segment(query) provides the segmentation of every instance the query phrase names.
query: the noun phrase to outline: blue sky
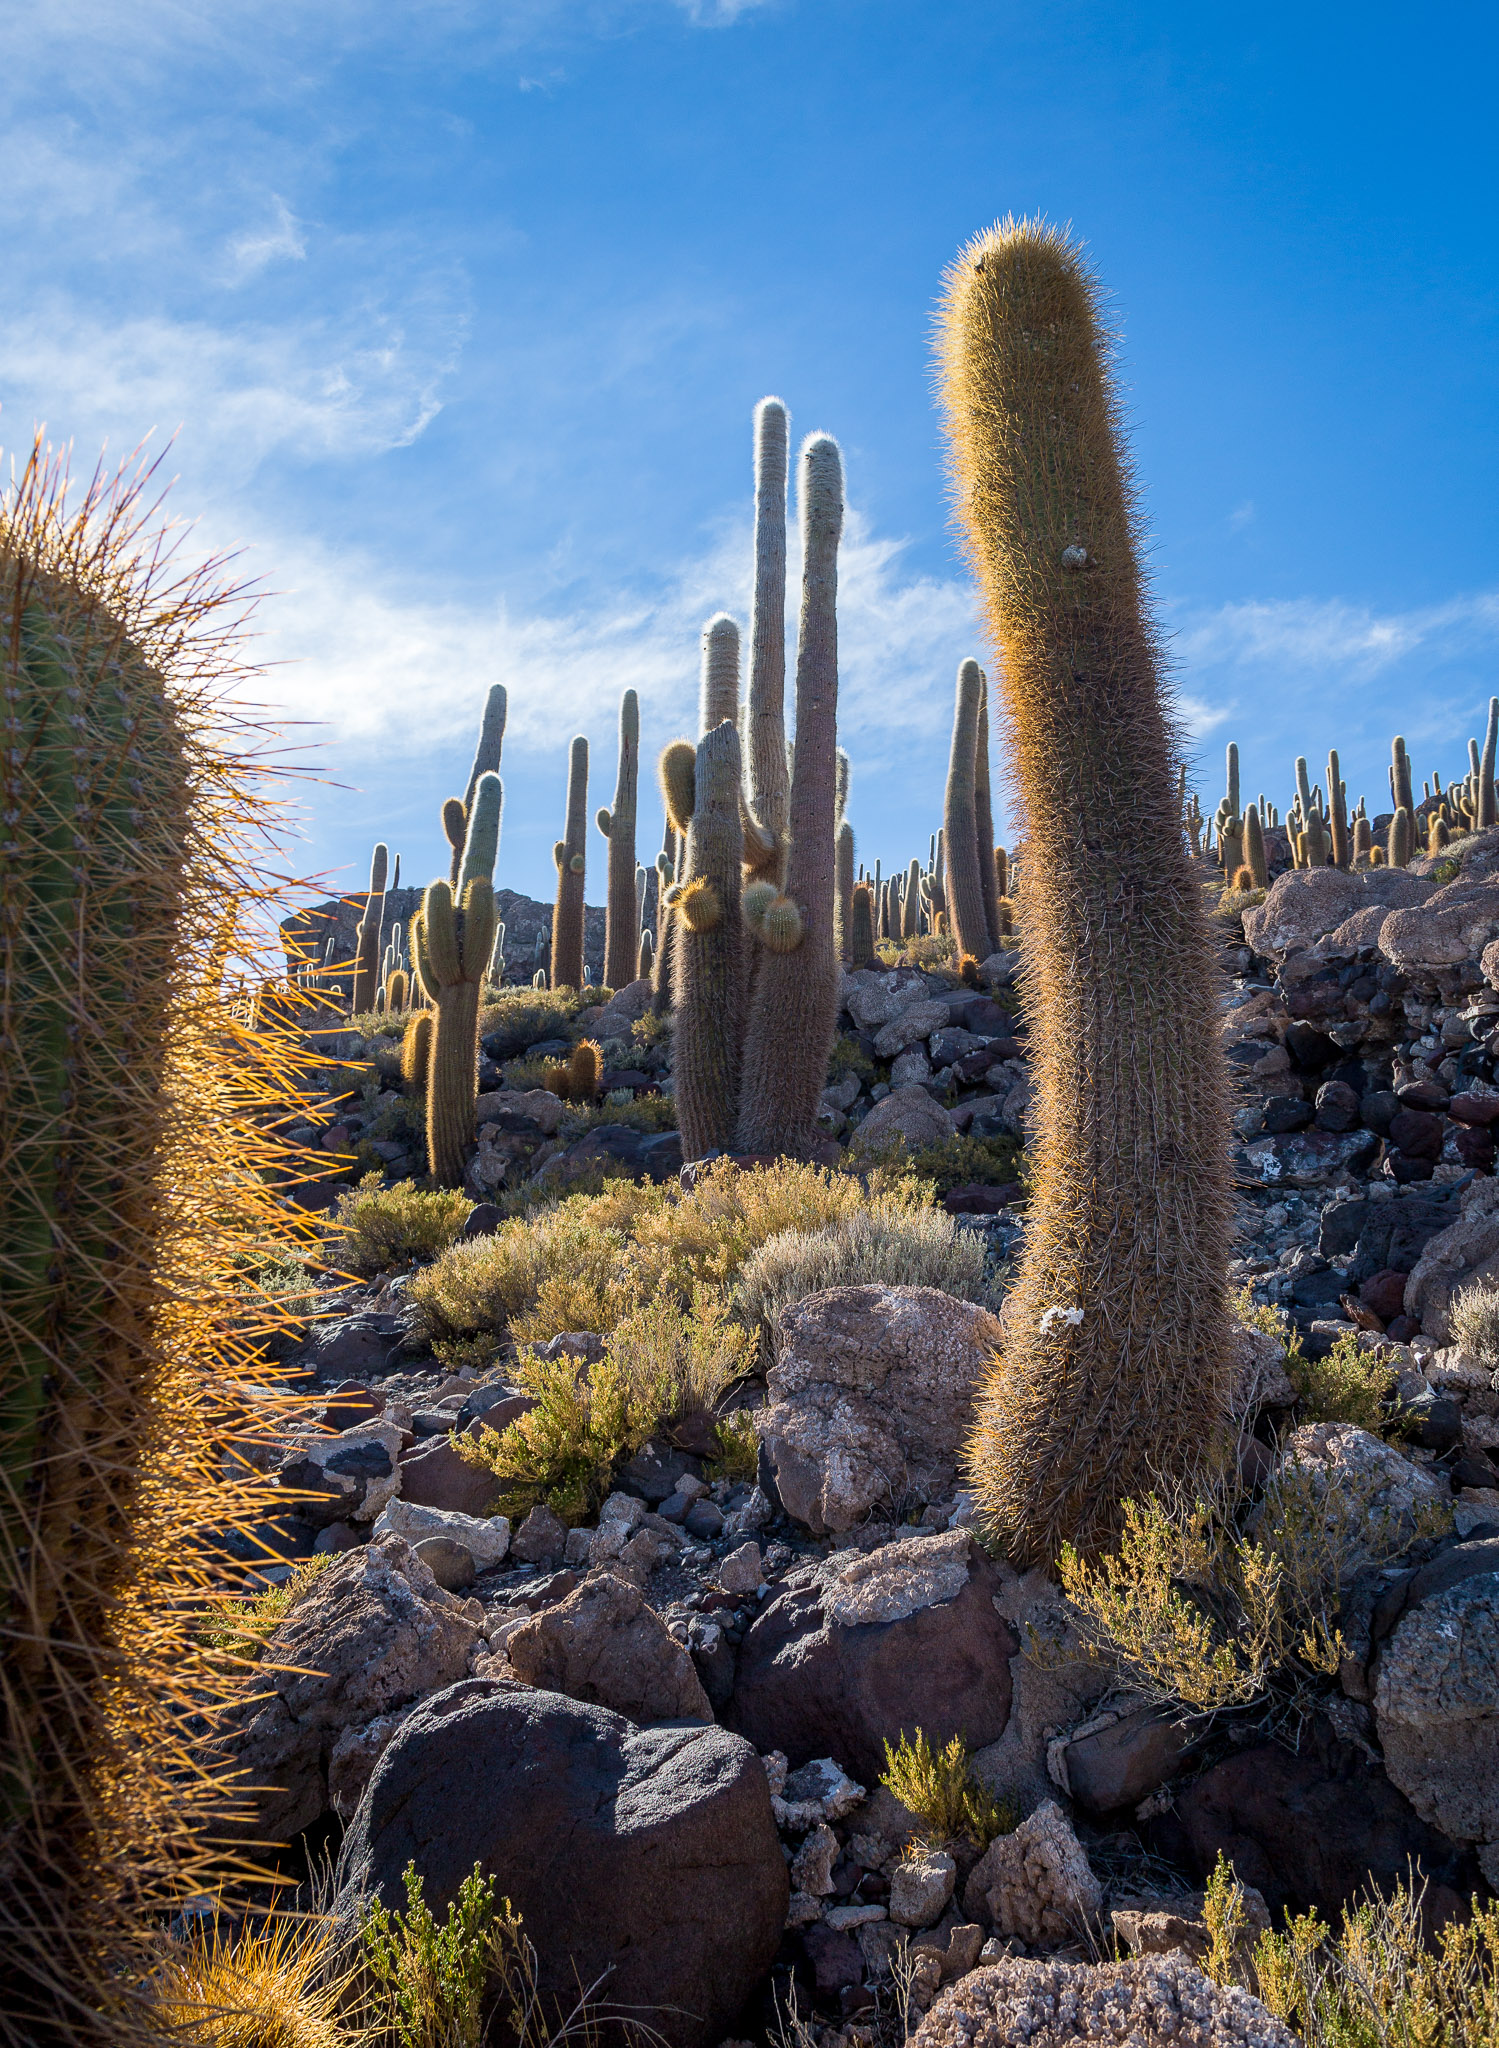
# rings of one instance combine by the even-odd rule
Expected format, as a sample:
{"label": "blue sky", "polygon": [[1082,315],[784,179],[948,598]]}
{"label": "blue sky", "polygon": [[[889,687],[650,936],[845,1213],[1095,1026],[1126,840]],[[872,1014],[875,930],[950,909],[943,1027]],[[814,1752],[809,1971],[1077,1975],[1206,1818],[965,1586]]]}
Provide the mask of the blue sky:
{"label": "blue sky", "polygon": [[[1350,789],[1382,807],[1390,734],[1406,733],[1418,774],[1458,772],[1499,673],[1493,478],[1499,473],[1493,7],[1092,5],[814,0],[43,0],[0,21],[0,443],[23,447],[39,419],[85,457],[173,435],[174,504],[202,548],[240,544],[266,586],[257,651],[275,665],[260,690],[323,742],[305,821],[297,866],[359,877],[374,837],[387,838],[417,882],[443,867],[437,805],[462,782],[485,684],[511,686],[500,882],[550,896],[570,734],[593,740],[593,806],[611,800],[618,692],[637,686],[648,753],[689,725],[701,622],[721,606],[747,616],[751,408],[766,391],[844,443],[852,514],[843,568],[843,719],[861,858],[904,862],[938,821],[955,667],[984,645],[948,524],[929,361],[930,315],[943,267],[966,237],[1009,209],[1073,222],[1113,295],[1157,588],[1211,810],[1222,788],[1222,743],[1239,740],[1246,787],[1287,804],[1295,755],[1339,746]],[[641,851],[660,843],[654,790],[642,805]],[[601,900],[604,842],[592,835],[589,899]]]}

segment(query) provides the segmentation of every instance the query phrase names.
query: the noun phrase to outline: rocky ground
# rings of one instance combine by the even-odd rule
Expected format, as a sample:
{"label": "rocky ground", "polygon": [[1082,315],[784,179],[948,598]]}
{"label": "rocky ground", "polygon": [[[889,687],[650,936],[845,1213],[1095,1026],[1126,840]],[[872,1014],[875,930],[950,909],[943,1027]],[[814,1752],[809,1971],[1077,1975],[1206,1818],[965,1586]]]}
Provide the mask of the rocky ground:
{"label": "rocky ground", "polygon": [[[1109,1665],[1089,1658],[1058,1586],[991,1560],[973,1538],[957,1460],[971,1388],[997,1335],[988,1311],[923,1288],[846,1287],[788,1310],[761,1403],[758,1480],[711,1480],[704,1441],[657,1440],[620,1472],[595,1526],[568,1530],[541,1508],[516,1527],[486,1511],[491,1480],[457,1456],[453,1435],[513,1417],[528,1399],[498,1372],[448,1375],[422,1347],[400,1275],[329,1292],[285,1369],[305,1400],[295,1433],[248,1417],[236,1454],[274,1473],[295,1498],[257,1534],[252,1577],[275,1579],[309,1554],[335,1553],[270,1644],[268,1688],[246,1706],[233,1740],[260,1794],[250,1832],[291,1846],[346,1829],[345,1888],[390,1888],[410,1853],[435,1858],[438,1893],[481,1856],[539,1931],[547,1967],[607,1975],[610,1997],[698,2015],[666,2026],[685,2047],[765,2025],[774,1993],[858,2044],[896,1988],[918,2015],[958,1979],[977,1988],[1028,1958],[1056,1970],[1083,1964],[1110,1924],[1127,1952],[1204,1951],[1200,1888],[1223,1850],[1270,1913],[1339,1908],[1418,1863],[1438,1914],[1499,1881],[1499,1384],[1452,1341],[1451,1299],[1465,1281],[1498,1277],[1499,832],[1482,832],[1404,870],[1290,872],[1224,929],[1223,1041],[1235,1075],[1236,1283],[1287,1314],[1309,1359],[1348,1339],[1394,1366],[1389,1441],[1351,1424],[1307,1421],[1274,1340],[1249,1338],[1240,1398],[1250,1483],[1295,1466],[1329,1486],[1352,1480],[1384,1527],[1440,1509],[1344,1588],[1341,1663],[1287,1721],[1257,1710],[1197,1716],[1132,1697]],[[1024,1138],[1029,1107],[1026,1025],[1009,952],[986,963],[982,990],[911,968],[846,976],[841,1046],[823,1102],[826,1143],[878,1156],[889,1139]],[[471,1228],[493,1227],[499,1196],[533,1179],[561,1189],[606,1158],[658,1179],[681,1167],[674,1134],[606,1122],[570,1136],[562,1102],[506,1072],[565,1048],[487,1037]],[[913,1819],[880,1784],[886,1742],[915,1727],[968,1741],[976,1775],[1020,1822],[981,1854],[971,1841],[911,1854]],[[617,1105],[671,1090],[667,1049],[634,1031],[649,995],[639,983],[573,1023],[602,1042]],[[414,1170],[386,1047],[343,1034],[327,1050],[374,1063],[377,1081],[343,1106],[333,1150],[365,1143],[392,1175]],[[1001,1260],[1023,1241],[1021,1189],[987,1180],[944,1195]],[[598,1338],[559,1337],[586,1359]]]}

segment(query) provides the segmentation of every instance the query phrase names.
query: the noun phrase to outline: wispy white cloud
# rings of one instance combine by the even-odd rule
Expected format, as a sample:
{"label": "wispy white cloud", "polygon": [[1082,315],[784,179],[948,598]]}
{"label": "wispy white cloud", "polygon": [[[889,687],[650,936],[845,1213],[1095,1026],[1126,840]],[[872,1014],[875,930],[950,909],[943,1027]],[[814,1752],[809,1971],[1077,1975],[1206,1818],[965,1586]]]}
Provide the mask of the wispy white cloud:
{"label": "wispy white cloud", "polygon": [[231,280],[237,284],[247,281],[278,260],[305,261],[307,253],[306,239],[301,225],[281,198],[273,193],[271,197],[273,221],[268,225],[231,239],[228,250]]}
{"label": "wispy white cloud", "polygon": [[1455,598],[1438,605],[1387,614],[1336,599],[1233,602],[1205,611],[1173,607],[1173,653],[1178,667],[1189,674],[1204,669],[1259,669],[1278,664],[1282,671],[1315,672],[1342,682],[1372,678],[1423,650],[1450,656],[1492,644],[1499,636],[1499,590]]}

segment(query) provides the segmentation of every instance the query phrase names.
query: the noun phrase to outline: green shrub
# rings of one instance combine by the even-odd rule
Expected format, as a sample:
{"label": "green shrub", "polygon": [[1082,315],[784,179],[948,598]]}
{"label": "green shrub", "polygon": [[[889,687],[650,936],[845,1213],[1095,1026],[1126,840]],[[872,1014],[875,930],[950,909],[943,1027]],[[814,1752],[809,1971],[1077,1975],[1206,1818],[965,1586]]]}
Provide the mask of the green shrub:
{"label": "green shrub", "polygon": [[411,1862],[402,1874],[408,1903],[405,1912],[391,1912],[375,1901],[369,1906],[361,1931],[364,1964],[374,1982],[383,2023],[380,2032],[392,2048],[480,2048],[484,2040],[483,2007],[486,1989],[494,1977],[523,1980],[522,2009],[530,2006],[534,1989],[534,1960],[527,1954],[520,1919],[506,1898],[496,1908],[493,1882],[476,1863],[440,1926],[425,1903],[423,1882]]}
{"label": "green shrub", "polygon": [[570,1109],[563,1126],[567,1136],[575,1137],[601,1125],[619,1125],[652,1134],[678,1129],[676,1107],[671,1097],[658,1094],[640,1094],[625,1102],[613,1102],[607,1097],[595,1104],[579,1105]]}
{"label": "green shrub", "polygon": [[417,1260],[431,1260],[454,1244],[474,1204],[461,1190],[442,1189],[422,1190],[405,1181],[386,1187],[378,1174],[370,1174],[340,1198],[329,1225],[337,1255],[349,1271],[368,1277]]}
{"label": "green shrub", "polygon": [[862,1084],[867,1085],[875,1076],[877,1069],[875,1060],[863,1051],[857,1039],[846,1034],[840,1034],[835,1040],[829,1060],[828,1082],[831,1086],[851,1073],[858,1076]]}
{"label": "green shrub", "polygon": [[956,1187],[972,1185],[1002,1186],[1015,1181],[1024,1181],[1024,1153],[1018,1141],[1009,1137],[992,1138],[961,1135],[912,1150],[898,1137],[885,1145],[851,1155],[842,1170],[863,1174],[876,1166],[927,1184],[931,1192],[928,1199],[939,1199]]}
{"label": "green shrub", "polygon": [[752,1482],[757,1476],[759,1443],[752,1412],[737,1409],[721,1420],[714,1431],[715,1453],[706,1465],[708,1476],[712,1481]]}
{"label": "green shrub", "polygon": [[531,1352],[520,1355],[514,1376],[538,1405],[502,1430],[481,1429],[479,1435],[458,1441],[465,1461],[496,1475],[498,1511],[521,1517],[540,1501],[571,1526],[589,1518],[610,1490],[615,1464],[639,1450],[657,1431],[712,1407],[747,1364],[753,1339],[729,1317],[727,1301],[710,1290],[699,1289],[690,1308],[661,1293],[630,1310],[606,1338],[603,1359],[587,1367],[574,1358],[547,1360]]}
{"label": "green shrub", "polygon": [[584,1009],[596,1005],[606,992],[596,988],[581,990],[559,989],[538,990],[527,986],[506,991],[481,1009],[479,1025],[481,1039],[499,1036],[498,1056],[502,1061],[524,1052],[531,1045],[551,1038],[572,1038],[574,1020]]}
{"label": "green shrub", "polygon": [[1337,1339],[1327,1359],[1310,1361],[1301,1349],[1300,1334],[1283,1310],[1254,1301],[1250,1287],[1244,1288],[1233,1305],[1238,1321],[1276,1339],[1286,1347],[1286,1372],[1303,1408],[1303,1420],[1352,1424],[1376,1432],[1390,1423],[1386,1405],[1397,1383],[1397,1373],[1376,1354],[1361,1351],[1356,1332],[1346,1332]]}
{"label": "green shrub", "polygon": [[876,1197],[869,1206],[814,1230],[789,1230],[772,1237],[750,1256],[742,1270],[734,1298],[740,1313],[759,1330],[763,1356],[768,1356],[777,1317],[788,1304],[834,1287],[873,1284],[935,1287],[964,1300],[992,1304],[998,1297],[988,1274],[984,1239],[977,1233],[959,1228],[951,1217],[936,1209],[913,1209],[888,1197]]}
{"label": "green shrub", "polygon": [[997,1836],[1013,1832],[1020,1816],[1010,1801],[999,1802],[973,1775],[967,1743],[957,1734],[941,1749],[935,1749],[919,1727],[912,1743],[903,1732],[895,1749],[885,1742],[886,1767],[880,1781],[916,1818],[919,1826],[910,1846],[922,1852],[938,1851],[965,1841],[982,1852]]}
{"label": "green shrub", "polygon": [[333,1555],[319,1553],[296,1563],[286,1581],[269,1587],[261,1594],[228,1602],[217,1608],[201,1630],[201,1639],[207,1648],[234,1660],[258,1661],[270,1636],[285,1619],[300,1598],[334,1560]]}

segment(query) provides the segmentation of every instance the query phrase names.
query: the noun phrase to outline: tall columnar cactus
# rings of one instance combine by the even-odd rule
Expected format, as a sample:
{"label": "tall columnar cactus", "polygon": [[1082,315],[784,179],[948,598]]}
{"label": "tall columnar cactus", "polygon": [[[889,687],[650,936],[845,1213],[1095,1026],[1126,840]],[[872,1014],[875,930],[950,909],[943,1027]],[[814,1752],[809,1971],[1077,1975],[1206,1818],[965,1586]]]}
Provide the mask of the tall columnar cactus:
{"label": "tall columnar cactus", "polygon": [[363,916],[356,929],[351,1005],[351,1014],[358,1015],[374,1009],[376,991],[380,985],[379,964],[380,929],[383,921],[384,897],[388,873],[388,849],[380,842],[373,850],[369,887]]}
{"label": "tall columnar cactus", "polygon": [[427,1073],[426,1118],[429,1170],[438,1185],[456,1187],[462,1184],[468,1149],[474,1139],[477,1086],[478,1018],[484,973],[493,947],[496,911],[492,883],[480,876],[470,881],[460,909],[455,905],[450,885],[440,880],[428,886],[417,931],[415,968],[434,1010]]}
{"label": "tall columnar cactus", "polygon": [[699,735],[713,730],[726,719],[738,725],[740,712],[740,634],[738,625],[729,614],[719,613],[709,620],[703,630],[700,658]]}
{"label": "tall columnar cactus", "polygon": [[622,695],[619,718],[619,754],[615,798],[611,809],[600,809],[596,823],[608,841],[605,957],[603,975],[605,985],[618,990],[635,978],[639,952],[640,902],[636,878],[636,825],[638,792],[639,716],[637,692],[629,688]]}
{"label": "tall columnar cactus", "polygon": [[737,1134],[738,1150],[796,1154],[811,1143],[836,1027],[839,976],[835,948],[835,860],[837,657],[837,554],[843,519],[842,453],[831,436],[812,435],[801,448],[799,486],[803,555],[796,674],[796,742],[785,888],[761,907],[752,927],[762,946],[746,1029]]}
{"label": "tall columnar cactus", "polygon": [[679,841],[673,826],[668,804],[663,836],[663,846],[655,864],[657,876],[657,909],[651,1009],[653,1015],[665,1016],[671,1008],[671,947],[675,920],[665,898],[675,880]]}
{"label": "tall columnar cactus", "polygon": [[481,878],[492,887],[497,862],[503,807],[503,785],[497,773],[485,772],[478,779],[468,810],[468,828],[460,865],[457,900],[463,901],[470,883]]}
{"label": "tall columnar cactus", "polygon": [[1408,815],[1414,815],[1415,807],[1413,792],[1411,767],[1405,739],[1397,734],[1392,743],[1391,780],[1392,807],[1397,811],[1404,807]]}
{"label": "tall columnar cactus", "polygon": [[1267,889],[1269,884],[1266,852],[1260,815],[1257,807],[1251,806],[1245,817],[1244,844],[1244,863],[1250,870],[1256,889]]}
{"label": "tall columnar cactus", "polygon": [[844,966],[851,963],[851,921],[854,884],[855,844],[852,825],[845,820],[837,827],[836,850],[836,895],[839,957]]}
{"label": "tall columnar cactus", "polygon": [[675,1003],[674,1056],[675,1093],[684,1160],[692,1161],[734,1147],[744,1023],[747,937],[741,911],[741,747],[736,723],[726,719],[702,737],[695,751],[694,806],[687,829],[685,876],[673,895],[679,926],[674,945]]}
{"label": "tall columnar cactus", "polygon": [[1004,684],[1015,772],[1027,819],[1023,988],[1033,1022],[1035,1187],[1021,1272],[1006,1307],[1004,1351],[981,1394],[967,1463],[984,1511],[1015,1563],[1051,1559],[1068,1539],[1095,1550],[1118,1528],[1123,1501],[1189,1478],[1224,1445],[1230,1357],[1225,1279],[1229,1230],[1227,1073],[1217,1039],[1213,949],[1175,808],[1177,741],[1165,703],[1159,643],[1144,606],[1136,516],[1094,285],[1073,244],[1045,224],[1007,221],[974,241],[949,273],[939,344],[958,514],[983,590]]}
{"label": "tall columnar cactus", "polygon": [[902,898],[902,912],[901,935],[903,941],[909,942],[919,935],[921,928],[921,894],[922,872],[920,860],[914,857],[908,866]]}
{"label": "tall columnar cactus", "polygon": [[995,846],[992,809],[987,678],[981,669],[977,726],[975,740],[974,809],[978,865],[988,944],[980,959],[986,958],[998,949],[1001,934],[994,858]]}
{"label": "tall columnar cactus", "polygon": [[1479,768],[1477,814],[1476,823],[1479,830],[1491,826],[1496,822],[1496,790],[1495,785],[1496,745],[1499,741],[1499,697],[1490,697],[1485,732]]}
{"label": "tall columnar cactus", "polygon": [[497,774],[500,770],[509,699],[504,685],[494,684],[488,690],[479,733],[463,800],[466,813],[472,805],[481,776],[487,773]]}
{"label": "tall columnar cactus", "polygon": [[579,734],[571,742],[564,838],[556,843],[553,849],[558,878],[552,935],[551,982],[552,988],[581,988],[584,984],[584,902],[586,859],[586,822],[589,749],[587,739]]}
{"label": "tall columnar cactus", "polygon": [[1337,869],[1345,871],[1351,867],[1352,853],[1346,802],[1346,786],[1341,777],[1339,758],[1336,751],[1330,751],[1328,758],[1328,791],[1332,856]]}
{"label": "tall columnar cactus", "polygon": [[242,1539],[267,1508],[260,1481],[224,1472],[223,1441],[240,1431],[222,1390],[264,1378],[254,1342],[283,1319],[243,1290],[267,1252],[306,1249],[279,1192],[292,1161],[268,1136],[294,1109],[296,986],[284,991],[255,1029],[239,1013],[230,988],[260,950],[265,888],[244,855],[278,826],[256,762],[233,753],[220,706],[242,677],[234,656],[243,608],[217,562],[183,570],[148,512],[150,475],[98,474],[70,505],[66,472],[39,443],[0,499],[0,1367],[0,1696],[5,1708],[0,1803],[0,2040],[49,2048],[113,2048],[157,2038],[145,1988],[166,1919],[213,1878],[204,1836],[227,1795],[200,1739],[242,1682],[206,1655],[197,1636],[226,1534]]}
{"label": "tall columnar cactus", "polygon": [[959,953],[983,959],[991,953],[984,883],[980,873],[975,788],[978,730],[985,685],[980,665],[969,658],[960,665],[957,676],[954,718],[944,805],[944,838],[949,909]]}
{"label": "tall columnar cactus", "polygon": [[857,885],[853,892],[850,919],[850,963],[854,969],[869,968],[875,961],[874,901],[872,888],[867,883]]}
{"label": "tall columnar cactus", "polygon": [[1411,813],[1402,805],[1395,810],[1388,832],[1387,860],[1390,866],[1403,868],[1409,865],[1412,848],[1412,828]]}
{"label": "tall columnar cactus", "polygon": [[786,518],[789,416],[781,400],[767,396],[756,408],[754,426],[754,578],[749,679],[745,710],[746,774],[750,809],[770,851],[763,860],[757,852],[751,866],[780,889],[786,882],[786,841],[790,803],[784,715],[786,570]]}

